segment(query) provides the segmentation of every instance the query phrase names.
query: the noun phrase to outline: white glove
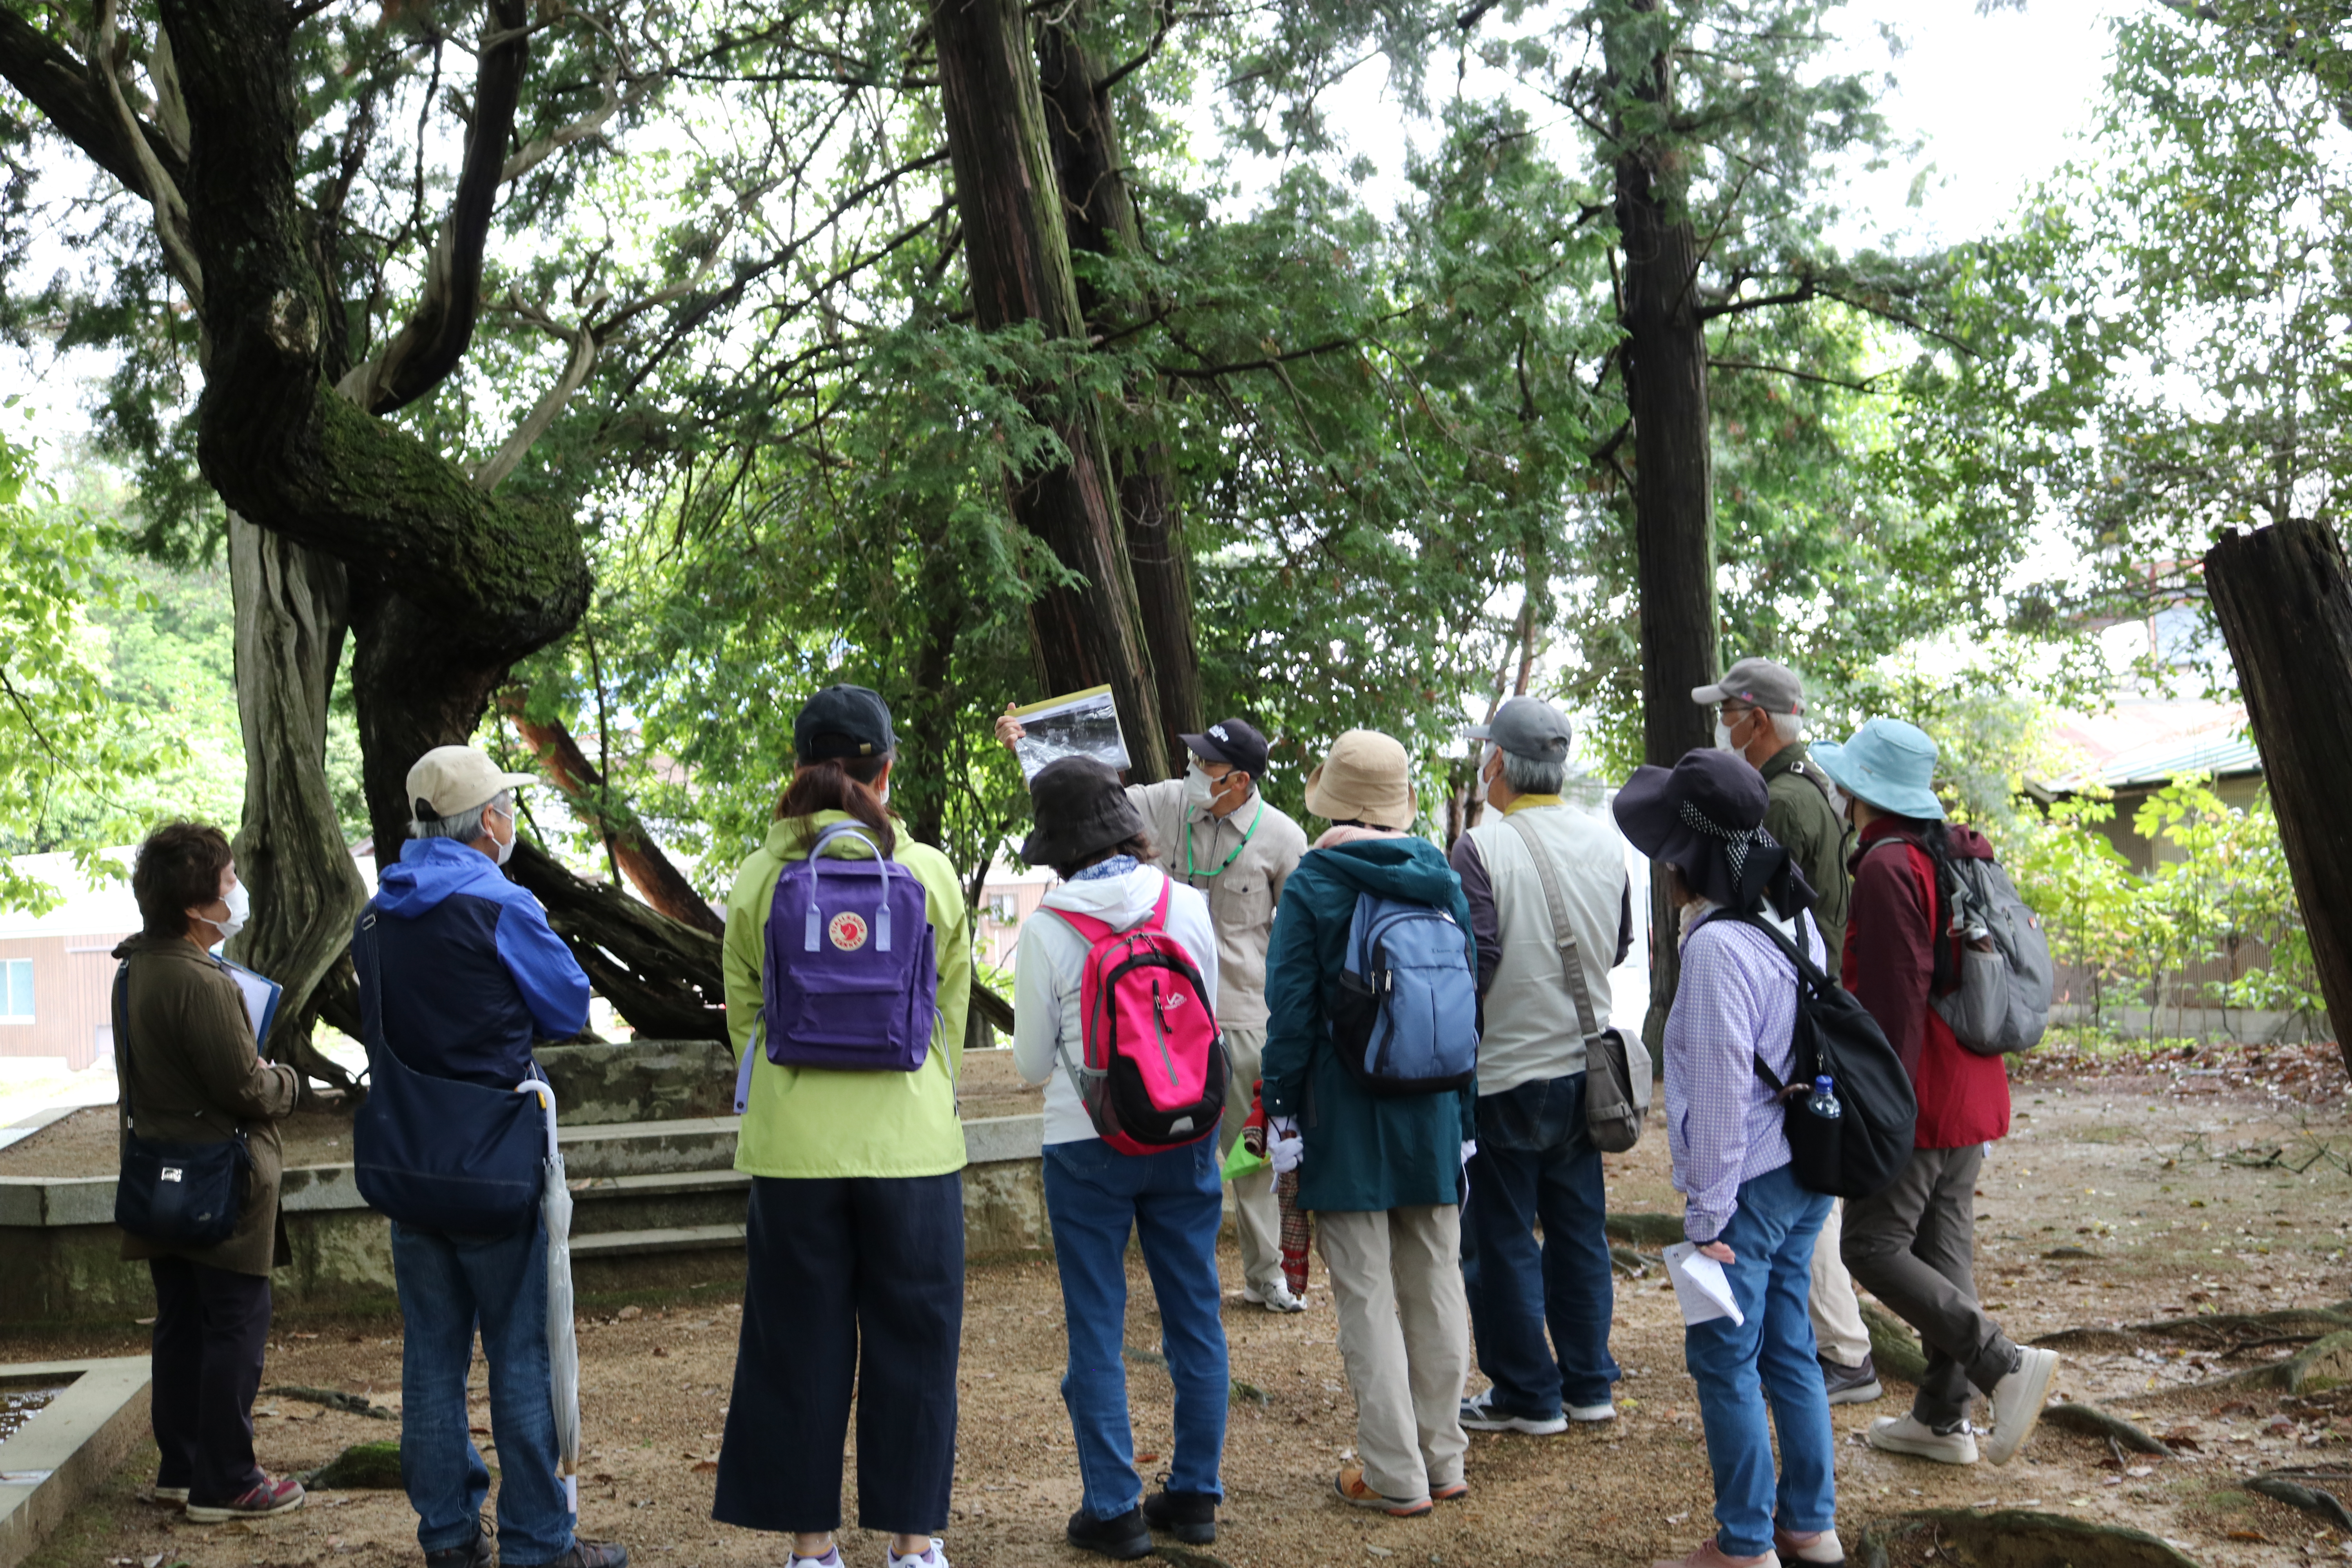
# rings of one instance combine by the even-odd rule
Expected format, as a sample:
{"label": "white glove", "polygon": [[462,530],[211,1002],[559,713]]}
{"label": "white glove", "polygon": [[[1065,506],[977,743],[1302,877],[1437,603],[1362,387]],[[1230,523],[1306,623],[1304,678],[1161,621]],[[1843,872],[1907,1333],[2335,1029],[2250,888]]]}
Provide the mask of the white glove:
{"label": "white glove", "polygon": [[1475,1155],[1478,1151],[1478,1145],[1475,1139],[1464,1141],[1460,1147],[1460,1163],[1465,1166],[1470,1159]]}
{"label": "white glove", "polygon": [[1295,1117],[1275,1116],[1268,1119],[1268,1131],[1271,1135],[1268,1153],[1274,1171],[1278,1174],[1295,1171],[1303,1160],[1304,1145]]}

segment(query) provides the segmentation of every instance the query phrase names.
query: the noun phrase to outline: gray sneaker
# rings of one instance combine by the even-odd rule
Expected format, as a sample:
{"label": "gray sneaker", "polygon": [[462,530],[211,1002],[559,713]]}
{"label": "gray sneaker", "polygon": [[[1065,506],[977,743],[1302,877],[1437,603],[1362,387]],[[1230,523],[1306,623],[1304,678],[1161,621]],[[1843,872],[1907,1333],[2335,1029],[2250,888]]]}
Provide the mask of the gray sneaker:
{"label": "gray sneaker", "polygon": [[1867,1352],[1862,1363],[1854,1366],[1847,1366],[1823,1356],[1819,1357],[1830,1405],[1835,1405],[1873,1402],[1882,1397],[1884,1391],[1874,1366],[1874,1358]]}

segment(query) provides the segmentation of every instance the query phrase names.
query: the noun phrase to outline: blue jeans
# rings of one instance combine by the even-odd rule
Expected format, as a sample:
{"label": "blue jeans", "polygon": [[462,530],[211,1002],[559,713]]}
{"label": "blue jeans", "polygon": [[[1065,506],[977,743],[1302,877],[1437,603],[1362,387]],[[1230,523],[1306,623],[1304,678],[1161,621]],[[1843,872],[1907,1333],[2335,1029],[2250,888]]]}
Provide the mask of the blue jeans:
{"label": "blue jeans", "polygon": [[392,1226],[393,1255],[404,1329],[402,1468],[404,1489],[419,1517],[418,1543],[426,1553],[464,1546],[473,1539],[488,1487],[488,1471],[469,1436],[466,1389],[478,1323],[488,1365],[492,1428],[501,1466],[497,1513],[501,1561],[517,1567],[548,1563],[571,1550],[574,1521],[558,1476],[546,1321],[547,1282],[544,1232],[538,1222],[509,1237],[476,1237]]}
{"label": "blue jeans", "polygon": [[[1728,1556],[1753,1556],[1772,1550],[1774,1523],[1800,1534],[1830,1529],[1834,1521],[1833,1433],[1808,1307],[1811,1251],[1832,1200],[1800,1187],[1785,1165],[1741,1184],[1735,1215],[1718,1237],[1737,1254],[1725,1271],[1746,1321],[1737,1327],[1726,1317],[1685,1329],[1686,1360],[1696,1386],[1716,1493],[1718,1546]],[[1767,1405],[1780,1441],[1780,1472],[1776,1489],[1772,1439],[1767,1426]]]}
{"label": "blue jeans", "polygon": [[1099,1520],[1117,1517],[1139,1504],[1142,1488],[1133,1463],[1123,1347],[1128,1281],[1124,1257],[1130,1227],[1137,1233],[1161,1318],[1162,1347],[1175,1394],[1171,1490],[1223,1496],[1218,1469],[1227,1418],[1230,1383],[1215,1249],[1222,1216],[1221,1168],[1214,1137],[1147,1156],[1127,1156],[1095,1140],[1047,1145],[1043,1154],[1045,1198],[1065,1300],[1069,1360],[1062,1388],[1078,1453],[1085,1511]]}
{"label": "blue jeans", "polygon": [[1613,1279],[1604,1226],[1605,1203],[1601,1155],[1589,1138],[1585,1118],[1585,1075],[1580,1073],[1523,1084],[1477,1100],[1477,1152],[1469,1164],[1469,1194],[1462,1228],[1463,1273],[1480,1367],[1494,1385],[1496,1405],[1511,1414],[1547,1419],[1559,1415],[1563,1402],[1579,1406],[1607,1405],[1621,1372],[1608,1351],[1613,1311]]}

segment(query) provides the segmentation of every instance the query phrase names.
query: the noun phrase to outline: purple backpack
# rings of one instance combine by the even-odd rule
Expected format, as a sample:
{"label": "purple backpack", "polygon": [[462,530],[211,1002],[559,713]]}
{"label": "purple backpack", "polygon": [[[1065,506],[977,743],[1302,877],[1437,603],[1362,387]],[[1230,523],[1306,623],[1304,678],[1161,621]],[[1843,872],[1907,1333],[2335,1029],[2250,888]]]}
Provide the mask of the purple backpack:
{"label": "purple backpack", "polygon": [[[777,1065],[839,1070],[917,1070],[927,1059],[937,1013],[936,938],[928,919],[926,889],[911,871],[881,855],[873,839],[856,825],[844,822],[822,830],[805,860],[787,864],[778,880],[764,936],[763,1007],[739,1072],[736,1100],[739,1114],[747,1103],[752,1061],[764,1028],[768,1058]],[[828,859],[823,852],[831,839],[854,837],[876,852],[871,859]]]}

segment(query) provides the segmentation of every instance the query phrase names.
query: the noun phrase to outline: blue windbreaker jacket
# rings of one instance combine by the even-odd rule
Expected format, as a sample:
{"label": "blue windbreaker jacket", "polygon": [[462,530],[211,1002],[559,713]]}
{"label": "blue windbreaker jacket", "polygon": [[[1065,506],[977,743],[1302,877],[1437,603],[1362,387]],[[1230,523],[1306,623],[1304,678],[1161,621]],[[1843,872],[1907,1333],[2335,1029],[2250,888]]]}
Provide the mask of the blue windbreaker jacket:
{"label": "blue windbreaker jacket", "polygon": [[585,1029],[591,984],[530,892],[509,880],[488,856],[451,839],[427,839],[404,842],[399,863],[382,871],[378,892],[360,919],[377,914],[378,983],[361,986],[362,1026],[414,1071],[507,1089],[531,1075],[533,1040],[568,1038]]}

